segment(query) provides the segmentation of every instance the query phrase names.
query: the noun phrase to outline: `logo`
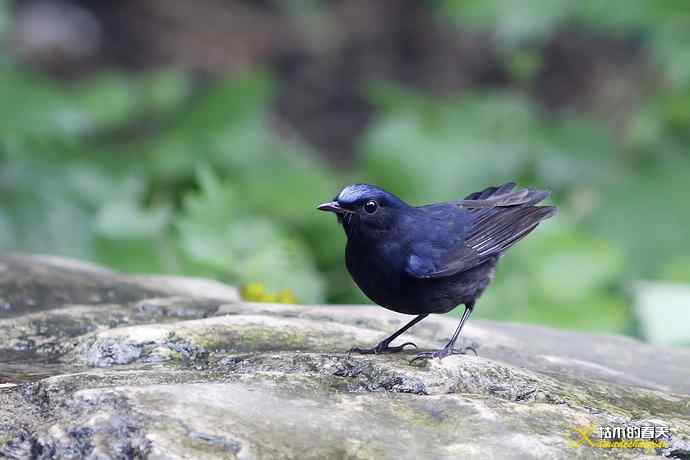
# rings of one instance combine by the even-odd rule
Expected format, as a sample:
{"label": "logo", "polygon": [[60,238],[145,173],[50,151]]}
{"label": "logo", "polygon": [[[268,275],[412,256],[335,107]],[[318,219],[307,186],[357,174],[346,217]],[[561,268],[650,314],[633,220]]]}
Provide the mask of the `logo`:
{"label": "logo", "polygon": [[663,449],[668,447],[671,439],[671,431],[669,426],[650,424],[634,425],[611,425],[574,427],[571,431],[569,440],[572,447],[577,448],[584,447],[610,449],[614,448],[641,449]]}

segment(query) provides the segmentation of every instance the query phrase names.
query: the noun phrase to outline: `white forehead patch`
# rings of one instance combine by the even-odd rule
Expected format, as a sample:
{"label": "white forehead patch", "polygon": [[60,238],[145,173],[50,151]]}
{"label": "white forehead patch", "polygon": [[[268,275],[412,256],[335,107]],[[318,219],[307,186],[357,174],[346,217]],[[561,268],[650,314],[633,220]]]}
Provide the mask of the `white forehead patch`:
{"label": "white forehead patch", "polygon": [[362,184],[353,184],[346,187],[342,190],[338,196],[337,200],[345,203],[350,202],[354,202],[366,195],[372,193],[372,188],[370,185]]}

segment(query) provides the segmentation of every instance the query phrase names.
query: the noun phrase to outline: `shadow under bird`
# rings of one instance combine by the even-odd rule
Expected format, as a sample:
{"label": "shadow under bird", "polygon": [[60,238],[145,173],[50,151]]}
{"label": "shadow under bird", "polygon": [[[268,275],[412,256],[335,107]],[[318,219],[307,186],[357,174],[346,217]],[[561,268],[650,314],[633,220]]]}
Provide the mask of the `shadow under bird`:
{"label": "shadow under bird", "polygon": [[447,345],[438,351],[417,353],[416,358],[442,358],[461,351],[455,350],[454,345],[477,300],[493,278],[497,261],[508,249],[535,229],[541,221],[554,215],[556,208],[552,206],[534,206],[549,196],[549,192],[525,188],[516,190],[513,182],[470,194],[466,199],[414,207],[379,187],[366,184],[355,184],[345,187],[333,201],[319,205],[319,210],[335,213],[347,236],[346,266],[358,287],[374,302],[394,312],[417,316],[393,334],[371,349],[352,348],[351,352],[370,354],[400,352],[408,345],[416,347],[411,341],[398,346],[390,346],[391,342],[411,327],[433,313],[447,313],[463,303],[465,309],[457,328]]}

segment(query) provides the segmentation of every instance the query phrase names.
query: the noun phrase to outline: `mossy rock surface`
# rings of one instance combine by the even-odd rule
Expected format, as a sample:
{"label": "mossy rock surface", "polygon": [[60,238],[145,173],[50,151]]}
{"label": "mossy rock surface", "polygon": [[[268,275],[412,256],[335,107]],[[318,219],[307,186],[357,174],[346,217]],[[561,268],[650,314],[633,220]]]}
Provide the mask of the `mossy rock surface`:
{"label": "mossy rock surface", "polygon": [[[415,350],[395,355],[348,355],[349,347],[372,345],[410,318],[375,307],[306,306],[248,303],[241,300],[234,288],[206,280],[150,276],[126,276],[75,261],[46,257],[0,256],[2,309],[0,313],[0,458],[249,458],[641,458],[690,456],[690,349],[653,347],[629,338],[591,335],[509,323],[471,321],[466,328],[463,345],[473,345],[479,353],[452,356],[440,361],[410,364]],[[576,428],[625,424],[670,426],[672,436],[666,449],[602,449],[580,444]],[[455,318],[430,317],[404,336],[425,350],[440,347],[455,328]]]}

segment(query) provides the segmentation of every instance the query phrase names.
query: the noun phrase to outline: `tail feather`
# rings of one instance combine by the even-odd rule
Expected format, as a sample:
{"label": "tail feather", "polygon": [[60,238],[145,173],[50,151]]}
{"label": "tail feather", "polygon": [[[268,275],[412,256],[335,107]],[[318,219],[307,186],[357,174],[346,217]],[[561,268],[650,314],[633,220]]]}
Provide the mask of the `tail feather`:
{"label": "tail feather", "polygon": [[455,201],[454,204],[467,208],[475,209],[516,206],[525,205],[533,205],[543,200],[549,196],[551,192],[527,188],[518,189],[514,190],[516,183],[509,182],[497,187],[489,187],[483,191],[472,193],[462,200]]}

